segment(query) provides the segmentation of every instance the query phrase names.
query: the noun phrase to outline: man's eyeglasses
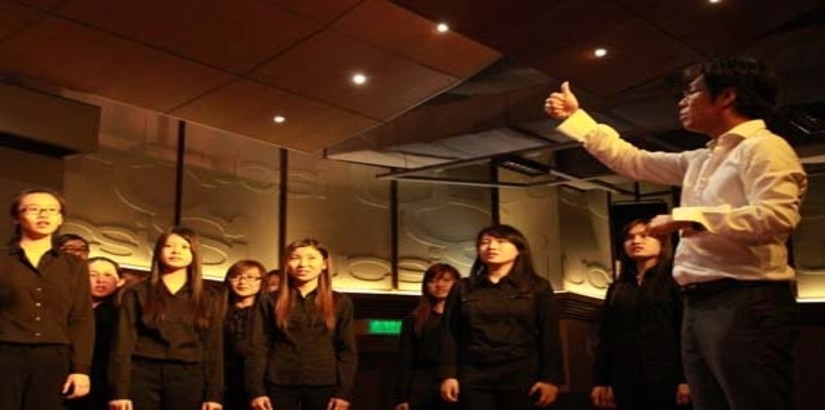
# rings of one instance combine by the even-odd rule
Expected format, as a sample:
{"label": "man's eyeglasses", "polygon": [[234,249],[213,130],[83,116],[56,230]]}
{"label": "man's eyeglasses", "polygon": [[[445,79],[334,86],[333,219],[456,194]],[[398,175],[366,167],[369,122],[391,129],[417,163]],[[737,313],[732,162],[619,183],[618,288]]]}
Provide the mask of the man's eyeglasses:
{"label": "man's eyeglasses", "polygon": [[41,213],[50,216],[58,215],[61,211],[61,208],[51,207],[26,206],[28,207],[21,208],[17,211],[21,214],[32,216],[40,215]]}
{"label": "man's eyeglasses", "polygon": [[235,276],[228,279],[232,282],[256,282],[261,280],[262,278],[258,276]]}
{"label": "man's eyeglasses", "polygon": [[705,91],[705,89],[699,88],[689,88],[682,90],[682,96],[683,98],[687,98],[692,96],[698,93]]}

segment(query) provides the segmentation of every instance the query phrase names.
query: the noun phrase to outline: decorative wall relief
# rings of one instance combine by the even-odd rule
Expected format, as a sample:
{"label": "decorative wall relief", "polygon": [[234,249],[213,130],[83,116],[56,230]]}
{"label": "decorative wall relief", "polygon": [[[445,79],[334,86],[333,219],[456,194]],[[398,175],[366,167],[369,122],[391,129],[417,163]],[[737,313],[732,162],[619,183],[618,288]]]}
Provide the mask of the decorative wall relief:
{"label": "decorative wall relief", "polygon": [[309,237],[317,239],[328,246],[333,255],[333,284],[336,289],[354,291],[392,291],[390,260],[390,230],[389,182],[377,180],[374,175],[382,170],[377,168],[326,160],[319,155],[289,153],[289,176],[287,212],[289,216],[287,223],[287,242]]}
{"label": "decorative wall relief", "polygon": [[476,255],[475,246],[475,237],[480,229],[490,224],[489,188],[472,188],[443,185],[428,185],[399,182],[399,256],[401,263],[399,271],[399,290],[416,292],[420,291],[423,272],[432,264],[437,262],[448,263],[456,267],[463,276],[467,275]]}
{"label": "decorative wall relief", "polygon": [[825,201],[825,177],[821,176],[809,177],[808,191],[801,207],[802,219],[791,239],[798,284],[798,297],[803,298],[813,298],[820,299],[825,298],[825,250]]}
{"label": "decorative wall relief", "polygon": [[601,278],[610,277],[611,255],[606,193],[599,191],[590,191],[584,192],[563,188],[559,192],[560,229],[562,238],[564,289],[576,293],[603,298],[607,285]]}

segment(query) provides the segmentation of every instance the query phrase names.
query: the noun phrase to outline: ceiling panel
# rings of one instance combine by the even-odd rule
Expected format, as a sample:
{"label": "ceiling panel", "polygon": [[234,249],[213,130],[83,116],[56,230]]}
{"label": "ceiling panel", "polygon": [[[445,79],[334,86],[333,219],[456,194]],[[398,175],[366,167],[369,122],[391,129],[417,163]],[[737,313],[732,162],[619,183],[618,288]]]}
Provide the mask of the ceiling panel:
{"label": "ceiling panel", "polygon": [[[702,59],[690,49],[666,36],[640,20],[631,18],[600,32],[598,37],[588,42],[571,44],[570,47],[550,53],[540,61],[536,61],[532,65],[545,72],[551,73],[561,80],[572,80],[574,85],[600,96],[608,97],[679,69]],[[598,47],[605,47],[609,54],[605,57],[600,59],[593,56],[593,50]],[[645,39],[642,44],[639,39]]]}
{"label": "ceiling panel", "polygon": [[[327,30],[296,47],[252,73],[252,77],[258,80],[325,103],[381,120],[388,120],[413,107],[459,82],[456,78],[432,70],[339,33]],[[368,82],[361,86],[354,86],[349,79],[358,71],[368,76]]]}
{"label": "ceiling panel", "polygon": [[164,0],[146,0],[127,2],[88,0],[71,0],[58,10],[60,14],[136,41],[241,75],[315,32],[321,27],[319,23],[284,11],[272,5],[255,0],[216,0],[205,2],[201,0],[178,0],[171,2]]}
{"label": "ceiling panel", "polygon": [[456,136],[465,133],[474,133],[507,126],[506,110],[501,99],[494,96],[481,95],[441,104],[428,104],[410,111],[388,123],[375,127],[353,139],[345,141],[329,149],[329,154],[354,150],[377,150],[386,149],[399,145],[417,142],[433,142],[443,138]]}
{"label": "ceiling panel", "polygon": [[298,1],[294,0],[262,0],[263,2],[275,5],[289,11],[312,19],[324,23],[329,23],[338,18],[363,0],[302,0]]}
{"label": "ceiling panel", "polygon": [[25,4],[38,9],[45,11],[51,10],[55,8],[61,4],[64,0],[18,0],[17,3]]}
{"label": "ceiling panel", "polygon": [[385,0],[369,0],[364,2],[333,24],[332,28],[350,35],[363,41],[413,60],[431,68],[459,78],[467,78],[498,59],[501,54],[489,48],[451,31],[440,33],[435,30],[435,23],[399,7]]}
{"label": "ceiling panel", "polygon": [[684,0],[623,0],[622,3],[635,12],[639,17],[651,22],[680,40],[708,55],[737,52],[740,47],[772,29],[796,17],[801,16],[823,4],[821,0],[785,0],[781,1],[763,0],[730,0],[713,3],[706,1]]}
{"label": "ceiling panel", "polygon": [[0,44],[0,71],[13,76],[37,79],[53,85],[112,98],[123,102],[164,112],[195,97],[216,86],[231,80],[230,76],[217,71],[152,49],[55,18],[48,17]]}
{"label": "ceiling panel", "polygon": [[[300,151],[310,152],[319,150],[374,126],[378,123],[368,118],[344,111],[254,82],[241,80],[216,90],[176,110],[172,114],[190,120]],[[273,120],[274,115],[283,115],[287,121],[277,125]]]}
{"label": "ceiling panel", "polygon": [[38,19],[43,17],[44,13],[34,9],[6,1],[0,1],[0,42],[5,40],[9,36],[25,27]]}
{"label": "ceiling panel", "polygon": [[459,0],[443,1],[421,0],[391,0],[396,4],[421,15],[430,20],[437,21],[444,21],[457,31],[469,35],[473,38],[481,38],[475,35],[484,32],[490,32],[501,33],[511,28],[517,27],[532,19],[537,15],[545,12],[547,8],[560,3],[573,2],[578,0],[558,0],[554,1],[542,0],[512,0],[508,1],[492,0]]}

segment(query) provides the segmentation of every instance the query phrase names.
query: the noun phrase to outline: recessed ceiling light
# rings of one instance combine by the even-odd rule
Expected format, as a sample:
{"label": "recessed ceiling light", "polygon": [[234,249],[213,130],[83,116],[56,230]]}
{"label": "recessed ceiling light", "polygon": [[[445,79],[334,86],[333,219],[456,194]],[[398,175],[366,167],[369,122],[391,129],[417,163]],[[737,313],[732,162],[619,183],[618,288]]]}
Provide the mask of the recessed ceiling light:
{"label": "recessed ceiling light", "polygon": [[447,24],[443,23],[439,23],[436,27],[436,31],[440,33],[444,33],[448,31],[449,31],[449,27]]}
{"label": "recessed ceiling light", "polygon": [[273,121],[276,123],[280,124],[285,122],[286,120],[285,116],[277,115],[273,117]]}
{"label": "recessed ceiling light", "polygon": [[713,4],[718,3],[722,0],[709,0],[709,2]]}
{"label": "recessed ceiling light", "polygon": [[607,54],[607,50],[604,48],[596,48],[593,53],[595,57],[600,58],[602,58],[606,56]]}
{"label": "recessed ceiling light", "polygon": [[367,82],[367,77],[362,74],[358,73],[353,75],[351,80],[354,84],[361,85]]}

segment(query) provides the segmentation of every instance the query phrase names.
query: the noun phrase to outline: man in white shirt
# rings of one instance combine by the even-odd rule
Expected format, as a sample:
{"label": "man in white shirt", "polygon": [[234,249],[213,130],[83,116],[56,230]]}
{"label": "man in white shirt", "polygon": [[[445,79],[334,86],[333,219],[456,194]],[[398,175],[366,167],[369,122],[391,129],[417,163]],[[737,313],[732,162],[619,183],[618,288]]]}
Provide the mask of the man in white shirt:
{"label": "man in white shirt", "polygon": [[661,184],[682,186],[681,204],[668,215],[659,215],[651,221],[649,230],[656,235],[679,231],[681,238],[675,257],[673,274],[685,293],[685,316],[682,339],[685,370],[695,410],[793,409],[794,348],[798,332],[798,314],[792,287],[795,272],[788,266],[786,241],[800,219],[799,208],[808,182],[798,158],[786,141],[768,130],[763,119],[769,116],[776,99],[776,78],[762,63],[746,58],[731,57],[714,60],[701,66],[679,102],[679,117],[685,129],[707,135],[711,139],[706,148],[677,153],[650,152],[639,149],[621,139],[614,129],[596,122],[579,107],[577,99],[566,82],[546,100],[545,110],[549,116],[562,120],[559,131],[581,142],[590,153],[614,171],[632,178]]}

